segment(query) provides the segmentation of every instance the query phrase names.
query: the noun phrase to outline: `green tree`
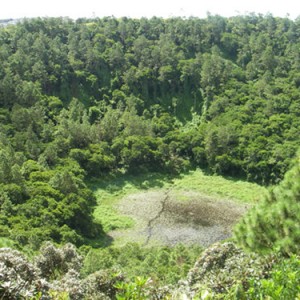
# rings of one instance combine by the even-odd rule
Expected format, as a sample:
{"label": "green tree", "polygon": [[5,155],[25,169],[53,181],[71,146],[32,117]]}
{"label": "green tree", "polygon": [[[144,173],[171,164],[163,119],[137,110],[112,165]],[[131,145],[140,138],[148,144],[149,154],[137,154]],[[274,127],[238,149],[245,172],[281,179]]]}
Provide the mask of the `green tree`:
{"label": "green tree", "polygon": [[256,251],[268,252],[273,251],[280,251],[287,255],[299,252],[300,232],[299,225],[300,207],[299,203],[300,191],[300,174],[299,153],[297,157],[294,161],[293,167],[286,173],[282,182],[270,191],[268,195],[264,196],[260,203],[252,209],[241,221],[237,226],[235,230],[235,236],[239,244],[246,248]]}

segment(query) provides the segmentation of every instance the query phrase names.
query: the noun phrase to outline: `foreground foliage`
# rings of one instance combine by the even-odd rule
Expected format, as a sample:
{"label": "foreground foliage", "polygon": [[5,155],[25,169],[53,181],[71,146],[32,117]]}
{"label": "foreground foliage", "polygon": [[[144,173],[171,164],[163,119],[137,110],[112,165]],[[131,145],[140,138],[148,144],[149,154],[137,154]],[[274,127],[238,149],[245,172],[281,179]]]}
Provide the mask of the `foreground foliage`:
{"label": "foreground foliage", "polygon": [[279,251],[287,255],[298,254],[300,242],[300,230],[299,226],[300,222],[300,161],[298,156],[294,161],[294,166],[286,174],[283,181],[279,185],[272,189],[268,195],[263,200],[263,201],[253,208],[243,219],[236,228],[235,233],[236,238],[239,243],[246,248],[256,251],[268,252],[275,251]]}
{"label": "foreground foliage", "polygon": [[[82,269],[83,257],[79,255],[73,245],[67,244],[61,248],[57,248],[50,243],[45,243],[39,254],[31,262],[20,252],[7,248],[2,248],[0,252],[0,295],[2,299],[105,299],[134,299],[138,300],[145,299],[251,299],[265,299],[269,297],[273,299],[296,299],[299,294],[300,275],[299,270],[300,258],[295,256],[287,259],[279,255],[272,255],[261,257],[255,254],[246,254],[232,243],[215,244],[204,251],[193,266],[189,263],[185,265],[186,269],[185,273],[178,273],[180,280],[170,276],[163,279],[150,271],[143,276],[136,276],[136,272],[146,271],[147,267],[152,267],[148,260],[147,266],[137,259],[138,252],[132,252],[128,259],[122,263],[115,264],[113,268],[107,269],[103,261],[99,269],[95,272],[87,265]],[[173,263],[170,263],[175,253],[181,250],[181,257],[185,255],[188,250],[181,246],[174,249],[156,249],[156,257],[160,252],[165,258],[156,266],[166,273],[174,271]],[[108,252],[103,252],[97,258],[103,256],[102,260],[112,260],[112,255]],[[128,254],[134,248],[132,244],[121,249]],[[133,263],[141,266],[130,274],[126,271],[131,270]],[[146,257],[152,254],[149,248],[147,252],[144,248],[144,253],[148,252]],[[87,266],[92,273],[87,275]],[[86,256],[87,261],[91,261],[91,257]],[[168,257],[170,262],[165,261]]]}
{"label": "foreground foliage", "polygon": [[284,299],[300,299],[300,260],[298,256],[293,256],[289,259],[286,259],[279,262],[273,269],[269,278],[259,281],[254,280],[250,283],[250,287],[248,291],[244,294],[247,298],[256,299],[265,299],[268,297],[275,300]]}
{"label": "foreground foliage", "polygon": [[109,247],[102,249],[91,249],[85,258],[84,267],[82,270],[83,274],[86,275],[93,273],[101,269],[119,269],[126,274],[127,279],[132,279],[139,276],[146,278],[150,277],[157,285],[168,284],[174,284],[180,279],[186,276],[188,271],[193,265],[195,261],[202,251],[202,248],[198,246],[190,246],[178,245],[174,247],[158,247],[144,248],[137,244],[129,243],[122,247]]}
{"label": "foreground foliage", "polygon": [[51,295],[54,291],[61,292],[67,291],[69,294],[75,293],[80,296],[80,288],[74,280],[71,282],[67,279],[71,277],[76,280],[78,272],[81,266],[81,262],[82,258],[77,254],[76,249],[73,245],[67,244],[61,249],[56,248],[51,244],[47,242],[41,250],[41,254],[35,258],[35,262],[29,262],[19,251],[8,248],[1,248],[0,259],[1,266],[0,285],[1,299],[26,299],[41,295],[47,299],[52,299]]}

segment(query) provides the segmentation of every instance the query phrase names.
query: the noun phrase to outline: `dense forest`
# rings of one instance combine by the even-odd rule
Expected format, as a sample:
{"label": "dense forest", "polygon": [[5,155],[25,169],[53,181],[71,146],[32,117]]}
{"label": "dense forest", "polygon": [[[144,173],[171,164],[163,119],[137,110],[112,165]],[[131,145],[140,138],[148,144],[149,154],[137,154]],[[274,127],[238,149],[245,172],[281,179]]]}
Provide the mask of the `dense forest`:
{"label": "dense forest", "polygon": [[[204,19],[161,18],[141,19],[118,18],[85,19],[49,18],[25,19],[14,25],[0,26],[0,236],[13,241],[17,247],[37,251],[43,242],[50,241],[60,244],[72,243],[77,246],[88,245],[104,236],[102,225],[94,221],[93,214],[96,199],[89,185],[90,181],[120,174],[136,175],[154,171],[171,177],[194,168],[201,168],[209,173],[239,178],[264,185],[278,184],[292,165],[296,165],[280,186],[271,193],[266,200],[240,224],[236,234],[240,244],[248,248],[283,249],[285,254],[297,253],[299,246],[299,224],[297,220],[298,202],[298,187],[293,195],[286,190],[293,186],[292,178],[299,177],[298,160],[293,160],[300,143],[300,18],[293,21],[287,18],[251,14],[228,18],[209,15]],[[273,235],[269,237],[260,235],[269,225]],[[63,256],[63,251],[47,244],[53,253]],[[275,211],[282,222],[270,221]],[[254,232],[246,242],[243,237],[246,232]],[[274,208],[264,220],[265,209]],[[279,242],[277,232],[287,243]],[[285,239],[293,231],[293,236]]]}

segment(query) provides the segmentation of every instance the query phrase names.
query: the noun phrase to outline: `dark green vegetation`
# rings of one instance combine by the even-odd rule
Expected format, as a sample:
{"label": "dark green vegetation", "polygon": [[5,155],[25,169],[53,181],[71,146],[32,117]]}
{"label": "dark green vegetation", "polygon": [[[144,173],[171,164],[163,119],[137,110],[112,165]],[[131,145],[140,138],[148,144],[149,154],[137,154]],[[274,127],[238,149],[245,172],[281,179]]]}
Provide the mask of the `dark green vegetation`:
{"label": "dark green vegetation", "polygon": [[258,205],[254,207],[236,228],[236,238],[243,246],[252,250],[267,252],[278,250],[288,255],[295,253],[299,253],[300,247],[300,206],[299,202],[300,198],[300,153],[294,161],[294,166],[286,174],[283,181],[277,187],[273,188],[270,192]]}
{"label": "dark green vegetation", "polygon": [[[288,169],[299,146],[300,112],[300,20],[252,15],[227,18],[209,15],[206,19],[129,19],[125,18],[81,19],[74,21],[67,19],[33,19],[0,28],[0,226],[1,244],[25,249],[38,250],[43,241],[50,240],[59,244],[70,242],[81,247],[83,252],[92,246],[101,246],[106,239],[102,224],[96,222],[93,214],[97,200],[89,185],[95,177],[100,182],[118,176],[130,176],[155,172],[172,179],[192,168],[201,168],[207,172],[244,179],[266,185],[279,183]],[[271,250],[288,256],[299,253],[299,158],[283,180],[244,220],[235,231],[239,243],[252,251]],[[234,275],[230,285],[220,278],[221,289],[197,290],[193,295],[199,298],[201,293],[220,293],[222,297],[258,299],[270,296],[276,299],[295,298],[299,291],[290,289],[290,293],[282,294],[284,287],[299,286],[298,257],[287,260],[280,257],[273,273],[268,273],[271,267],[246,284],[239,285],[240,274]],[[196,252],[183,246],[182,251],[187,259],[179,269],[181,259],[175,249],[137,250],[145,260],[157,266],[157,274],[152,276],[163,283],[172,282],[185,275]],[[123,264],[118,261],[118,249],[103,254],[108,260],[96,260],[100,267],[114,268],[117,263],[133,271],[128,277],[147,274],[141,258],[130,252],[128,245],[124,251],[130,259]],[[137,277],[133,282],[110,286],[111,290],[120,289],[118,299],[147,299],[148,280]],[[85,275],[95,271],[86,263]],[[141,188],[149,188],[152,182],[145,180]],[[168,269],[170,278],[161,278]],[[232,195],[231,191],[216,194],[221,195]],[[136,260],[136,274],[131,263]],[[117,279],[110,273],[110,283]],[[116,225],[108,222],[104,229]],[[51,278],[60,279],[59,272]],[[240,251],[230,247],[228,251]],[[86,257],[92,260],[92,252]]]}

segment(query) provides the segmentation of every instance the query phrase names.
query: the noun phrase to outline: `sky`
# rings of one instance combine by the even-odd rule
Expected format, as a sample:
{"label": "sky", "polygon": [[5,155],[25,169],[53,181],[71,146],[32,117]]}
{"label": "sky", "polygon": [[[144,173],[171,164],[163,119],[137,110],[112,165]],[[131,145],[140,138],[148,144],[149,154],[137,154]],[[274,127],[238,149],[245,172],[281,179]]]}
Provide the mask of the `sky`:
{"label": "sky", "polygon": [[178,16],[185,17],[206,17],[207,13],[216,14],[227,17],[242,14],[252,13],[252,12],[264,14],[270,13],[274,16],[284,17],[288,16],[293,19],[297,18],[300,14],[300,3],[296,0],[222,0],[151,0],[149,1],[127,0],[48,0],[3,0],[0,11],[0,19],[30,17],[69,17],[75,19],[82,17],[97,17],[110,16],[121,17],[125,16],[135,18],[158,16],[166,18]]}

